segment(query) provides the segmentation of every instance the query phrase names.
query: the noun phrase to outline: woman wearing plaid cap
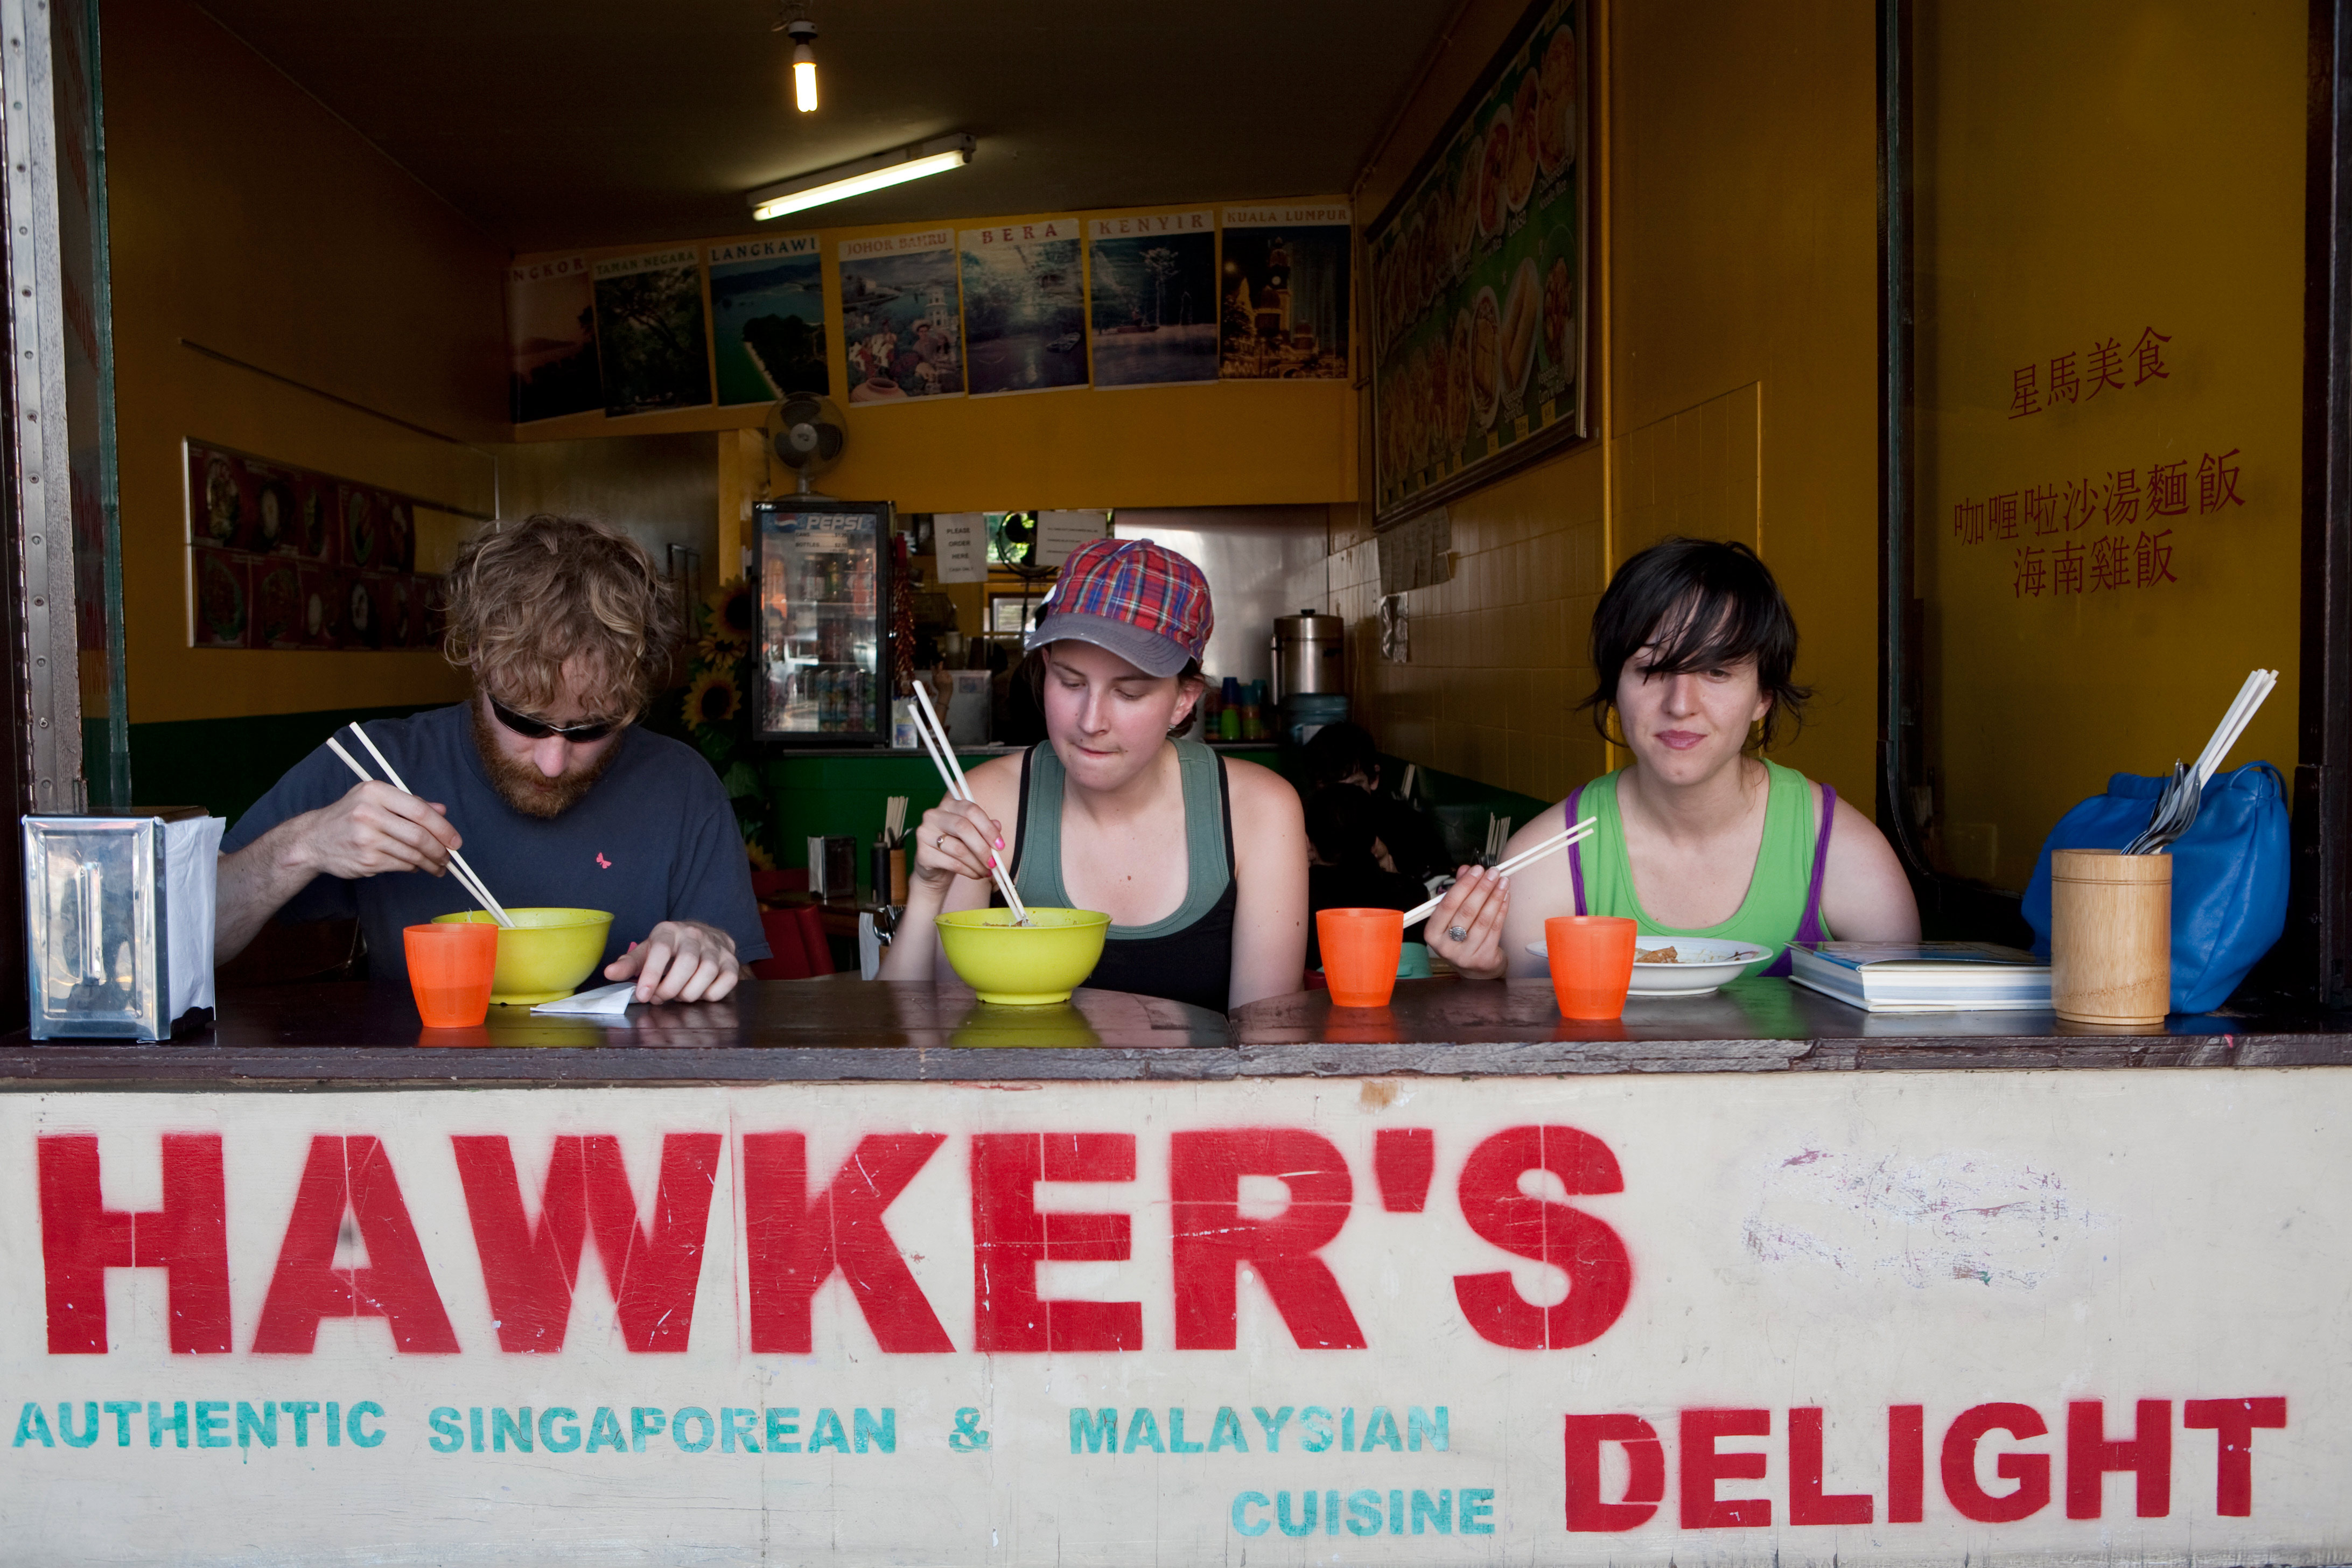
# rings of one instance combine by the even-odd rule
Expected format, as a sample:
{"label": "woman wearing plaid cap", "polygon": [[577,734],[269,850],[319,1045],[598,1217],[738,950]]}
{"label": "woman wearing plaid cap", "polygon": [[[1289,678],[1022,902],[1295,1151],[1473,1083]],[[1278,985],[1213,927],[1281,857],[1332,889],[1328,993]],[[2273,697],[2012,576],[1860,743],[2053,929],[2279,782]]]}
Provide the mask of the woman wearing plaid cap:
{"label": "woman wearing plaid cap", "polygon": [[1083,546],[1067,560],[1026,645],[1040,655],[1046,742],[971,770],[971,805],[947,798],[921,818],[906,916],[880,972],[885,980],[929,980],[939,962],[937,940],[916,940],[940,912],[982,907],[991,901],[990,858],[1003,857],[1025,903],[1107,911],[1112,925],[1089,986],[1165,997],[1221,1011],[1301,988],[1308,910],[1307,844],[1297,794],[1277,773],[1181,739],[1204,686],[1200,664],[1213,621],[1209,588],[1193,563],[1149,541],[1099,540]]}

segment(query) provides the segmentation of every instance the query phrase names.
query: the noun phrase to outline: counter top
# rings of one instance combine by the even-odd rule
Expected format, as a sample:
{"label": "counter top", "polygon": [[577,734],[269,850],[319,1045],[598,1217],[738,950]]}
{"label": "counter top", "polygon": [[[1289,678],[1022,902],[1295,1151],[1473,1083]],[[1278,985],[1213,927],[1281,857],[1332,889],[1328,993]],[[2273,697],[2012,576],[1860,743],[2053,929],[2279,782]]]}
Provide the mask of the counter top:
{"label": "counter top", "polygon": [[1622,1021],[1586,1024],[1559,1018],[1547,982],[1403,981],[1385,1009],[1335,1009],[1321,991],[1267,999],[1232,1015],[1121,993],[1079,990],[1066,1006],[1034,1010],[983,1006],[961,984],[870,984],[840,978],[750,984],[722,1004],[634,1008],[625,1021],[564,1018],[498,1009],[481,1029],[423,1031],[405,989],[342,982],[226,992],[215,1026],[167,1043],[0,1038],[0,1089],[405,1087],[819,1081],[1115,1080],[1388,1075],[1549,1076],[1574,1073],[2284,1067],[2352,1065],[2352,1016],[2217,1015],[2174,1018],[2163,1031],[2116,1032],[2062,1023],[2046,1012],[1873,1016],[1779,980],[1742,980],[1706,998],[1630,1001]]}

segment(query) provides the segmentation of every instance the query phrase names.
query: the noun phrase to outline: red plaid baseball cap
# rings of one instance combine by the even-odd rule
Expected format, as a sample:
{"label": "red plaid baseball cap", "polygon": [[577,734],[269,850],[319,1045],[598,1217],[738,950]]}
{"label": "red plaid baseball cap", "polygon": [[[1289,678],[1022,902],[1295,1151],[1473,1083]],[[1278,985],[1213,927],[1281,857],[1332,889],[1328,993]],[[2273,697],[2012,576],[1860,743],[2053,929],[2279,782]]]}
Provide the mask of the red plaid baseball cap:
{"label": "red plaid baseball cap", "polygon": [[1150,676],[1170,676],[1181,672],[1188,662],[1202,659],[1213,625],[1211,593],[1200,568],[1185,557],[1150,541],[1104,539],[1091,541],[1070,554],[1024,642],[1029,650],[1063,639],[1083,640],[1115,653]]}

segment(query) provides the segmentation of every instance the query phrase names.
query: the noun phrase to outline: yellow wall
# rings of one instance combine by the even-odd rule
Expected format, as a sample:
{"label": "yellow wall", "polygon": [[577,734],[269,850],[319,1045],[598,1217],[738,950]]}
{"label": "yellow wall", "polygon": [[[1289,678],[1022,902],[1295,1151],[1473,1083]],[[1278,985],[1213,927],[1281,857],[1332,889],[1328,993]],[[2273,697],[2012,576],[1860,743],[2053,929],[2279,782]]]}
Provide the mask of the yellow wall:
{"label": "yellow wall", "polygon": [[183,346],[184,339],[479,447],[506,438],[502,250],[194,6],[181,0],[106,0],[102,14],[130,717],[134,723],[433,700],[464,689],[436,652],[300,653],[192,649],[188,645],[183,439],[193,437],[487,514],[492,509],[493,463],[487,452],[415,433]]}
{"label": "yellow wall", "polygon": [[[1376,646],[1377,558],[1365,508],[1334,509],[1334,591],[1349,621],[1359,710],[1393,753],[1550,799],[1609,764],[1585,716],[1568,712],[1592,683],[1586,646],[1591,613],[1613,563],[1670,531],[1758,542],[1789,595],[1804,636],[1798,675],[1818,692],[1805,731],[1775,752],[1869,811],[1875,797],[1876,568],[1874,40],[1869,9],[1816,0],[1769,8],[1727,0],[1592,1],[1596,251],[1590,297],[1601,383],[1593,439],[1450,504],[1457,559],[1454,581],[1409,594],[1412,663],[1382,663]],[[1360,218],[1375,216],[1400,188],[1526,8],[1518,0],[1473,0],[1353,195]]]}
{"label": "yellow wall", "polygon": [[[1928,609],[1926,710],[1936,810],[1931,849],[1949,871],[2021,889],[2050,824],[2117,770],[2153,774],[2196,755],[2251,668],[2278,668],[2282,682],[2232,757],[2294,765],[2300,574],[2305,5],[2264,0],[2219,9],[2181,0],[2105,0],[2053,6],[2024,0],[1939,0],[1917,5],[1918,584]],[[2057,516],[2019,517],[2012,538],[1954,536],[1955,510],[2032,487],[2054,499]],[[2205,510],[2196,478],[2204,458],[2234,451],[2241,505]],[[2150,468],[2184,463],[2186,514],[2147,521]],[[2121,540],[2132,554],[2127,585],[2088,579],[2090,546]],[[2124,358],[2120,384],[2084,397],[2092,345],[2113,338]],[[2168,528],[2172,581],[2138,582],[2139,538]],[[2138,517],[2119,524],[2104,499],[2122,471],[2134,478]],[[2056,593],[2056,551],[2081,551],[2084,592]],[[2049,404],[2050,361],[2073,354],[2077,396]],[[2143,376],[2134,349],[2153,325],[2166,374]],[[2068,490],[2087,481],[2101,493],[2085,521],[2067,511]],[[2033,414],[2015,401],[2017,370],[2033,370]]]}

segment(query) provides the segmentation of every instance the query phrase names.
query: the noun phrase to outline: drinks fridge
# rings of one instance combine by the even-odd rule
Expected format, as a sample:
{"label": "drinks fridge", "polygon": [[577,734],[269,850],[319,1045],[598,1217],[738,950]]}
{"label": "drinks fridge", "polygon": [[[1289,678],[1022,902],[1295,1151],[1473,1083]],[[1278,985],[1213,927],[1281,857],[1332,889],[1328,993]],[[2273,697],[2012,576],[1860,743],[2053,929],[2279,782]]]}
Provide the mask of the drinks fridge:
{"label": "drinks fridge", "polygon": [[759,645],[758,724],[761,738],[785,745],[856,745],[887,743],[889,696],[887,543],[893,514],[888,503],[840,501],[813,497],[788,497],[756,506]]}

